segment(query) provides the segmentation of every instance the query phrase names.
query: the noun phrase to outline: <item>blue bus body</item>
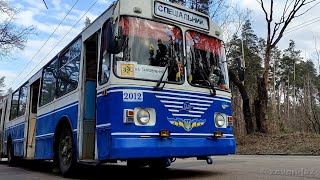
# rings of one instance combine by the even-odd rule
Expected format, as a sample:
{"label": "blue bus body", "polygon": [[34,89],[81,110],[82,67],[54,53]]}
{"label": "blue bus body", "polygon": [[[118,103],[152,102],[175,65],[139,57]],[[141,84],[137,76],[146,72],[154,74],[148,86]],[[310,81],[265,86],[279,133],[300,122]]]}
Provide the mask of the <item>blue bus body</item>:
{"label": "blue bus body", "polygon": [[[166,89],[162,91],[155,91],[150,87],[128,86],[113,86],[106,89],[107,95],[98,94],[97,105],[98,103],[97,116],[97,128],[98,156],[100,160],[111,159],[122,159],[152,157],[191,157],[195,155],[200,156],[235,154],[235,142],[232,127],[224,128],[215,128],[213,116],[215,112],[221,112],[231,116],[231,100],[225,97],[215,96],[214,98],[207,94]],[[143,107],[154,108],[156,112],[156,125],[151,127],[138,127],[133,124],[123,124],[123,109],[133,109],[137,107]],[[143,92],[143,102],[123,102],[123,95],[125,91]],[[163,129],[171,131],[171,138],[161,138],[159,134]],[[216,138],[212,136],[215,131],[220,131],[224,134],[224,138]],[[188,112],[195,108],[199,109],[197,114]],[[192,106],[189,110],[182,107],[186,104],[190,104]]]}

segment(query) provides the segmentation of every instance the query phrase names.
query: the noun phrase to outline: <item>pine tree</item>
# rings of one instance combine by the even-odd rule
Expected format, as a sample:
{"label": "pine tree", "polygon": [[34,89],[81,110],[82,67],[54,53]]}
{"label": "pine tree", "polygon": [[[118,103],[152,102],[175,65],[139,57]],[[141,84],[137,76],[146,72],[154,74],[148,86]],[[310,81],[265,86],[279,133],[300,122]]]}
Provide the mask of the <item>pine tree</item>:
{"label": "pine tree", "polygon": [[[251,26],[251,23],[248,19],[244,25],[243,25],[241,33],[243,44],[244,55],[244,59],[246,67],[245,76],[245,81],[244,83],[250,96],[250,99],[254,99],[256,92],[257,85],[256,84],[257,76],[261,75],[261,59],[259,56],[259,44],[257,36],[254,32]],[[260,43],[264,43],[262,42],[260,41]]]}
{"label": "pine tree", "polygon": [[184,0],[169,0],[170,2],[175,3],[182,5],[185,5],[186,3],[186,1]]}
{"label": "pine tree", "polygon": [[[255,130],[251,110],[253,106],[253,100],[256,95],[257,83],[257,79],[256,77],[261,75],[262,71],[261,62],[261,58],[259,55],[259,45],[263,47],[263,41],[257,41],[259,40],[253,30],[251,26],[251,22],[249,20],[242,26],[241,38],[234,36],[232,40],[228,44],[229,50],[228,54],[228,58],[233,60],[233,59],[244,56],[244,60],[246,65],[245,78],[244,85],[234,82],[237,79],[233,79],[232,72],[233,67],[232,65],[229,71],[230,77],[231,82],[236,84],[241,94],[243,102],[243,113],[245,118],[245,122],[246,130],[248,134],[253,133]],[[243,50],[241,49],[243,45]]]}
{"label": "pine tree", "polygon": [[209,15],[209,11],[210,1],[208,0],[190,0],[190,8],[202,13]]}

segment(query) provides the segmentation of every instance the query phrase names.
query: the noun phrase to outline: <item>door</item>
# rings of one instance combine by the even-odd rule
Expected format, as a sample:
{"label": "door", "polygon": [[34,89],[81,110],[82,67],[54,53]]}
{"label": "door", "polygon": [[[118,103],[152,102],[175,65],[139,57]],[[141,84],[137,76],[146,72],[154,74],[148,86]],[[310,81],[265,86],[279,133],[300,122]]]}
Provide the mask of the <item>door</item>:
{"label": "door", "polygon": [[82,131],[82,146],[82,155],[80,156],[82,160],[90,160],[94,159],[95,155],[95,138],[96,116],[96,97],[97,71],[98,49],[98,32],[91,37],[85,41],[85,56],[84,61],[85,67],[84,90],[84,106],[82,126],[83,130]]}
{"label": "door", "polygon": [[5,154],[4,142],[4,138],[5,128],[4,129],[5,123],[6,112],[7,108],[6,110],[7,103],[6,98],[3,102],[2,100],[2,105],[0,105],[0,160],[3,154]]}
{"label": "door", "polygon": [[4,133],[3,128],[3,120],[4,118],[2,116],[4,111],[4,107],[3,106],[2,108],[0,104],[0,159],[1,159],[3,150],[3,136],[4,138],[3,133]]}
{"label": "door", "polygon": [[30,93],[30,98],[28,123],[27,144],[26,142],[27,149],[26,147],[27,151],[26,157],[29,158],[34,158],[35,156],[35,144],[36,130],[37,112],[38,100],[39,90],[40,80],[38,80],[32,84],[30,88],[31,88]]}

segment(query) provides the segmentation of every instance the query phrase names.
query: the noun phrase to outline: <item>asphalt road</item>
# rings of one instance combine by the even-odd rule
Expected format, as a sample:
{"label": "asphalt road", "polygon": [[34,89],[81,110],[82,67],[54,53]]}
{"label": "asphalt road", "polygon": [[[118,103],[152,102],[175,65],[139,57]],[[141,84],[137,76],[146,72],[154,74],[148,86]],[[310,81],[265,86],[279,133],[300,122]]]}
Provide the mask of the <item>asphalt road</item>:
{"label": "asphalt road", "polygon": [[[206,179],[211,180],[224,179],[255,179],[310,179],[320,179],[320,156],[247,156],[233,155],[231,156],[221,156],[213,157],[214,162],[212,165],[208,165],[205,161],[198,161],[194,158],[188,159],[179,159],[175,162],[165,171],[155,171],[148,168],[132,169],[125,166],[125,163],[121,163],[114,165],[105,165],[97,167],[85,166],[78,171],[73,179]],[[55,173],[52,173],[51,168],[52,164],[49,162],[32,162],[28,161],[22,163],[17,167],[8,167],[5,161],[0,163],[0,180],[53,180],[66,179]]]}

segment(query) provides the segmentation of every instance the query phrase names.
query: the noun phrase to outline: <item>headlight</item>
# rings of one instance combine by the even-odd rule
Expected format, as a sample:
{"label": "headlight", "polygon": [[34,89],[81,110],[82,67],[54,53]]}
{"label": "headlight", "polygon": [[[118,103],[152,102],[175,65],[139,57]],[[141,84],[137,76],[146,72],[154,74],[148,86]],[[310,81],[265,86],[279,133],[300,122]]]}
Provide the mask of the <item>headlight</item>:
{"label": "headlight", "polygon": [[224,114],[220,113],[216,113],[215,118],[215,123],[217,127],[223,127],[224,126],[226,122],[226,117],[225,119],[226,116]]}
{"label": "headlight", "polygon": [[137,114],[137,118],[138,122],[142,125],[146,125],[150,120],[150,113],[146,110],[143,109],[139,110]]}

